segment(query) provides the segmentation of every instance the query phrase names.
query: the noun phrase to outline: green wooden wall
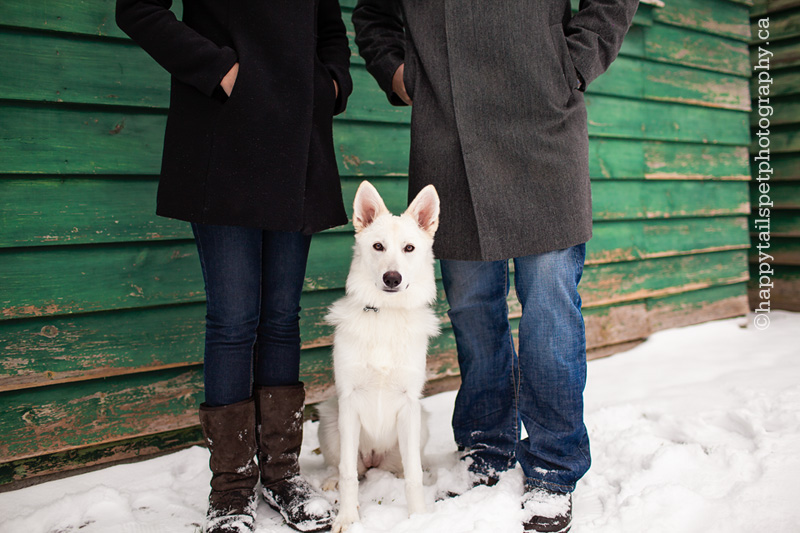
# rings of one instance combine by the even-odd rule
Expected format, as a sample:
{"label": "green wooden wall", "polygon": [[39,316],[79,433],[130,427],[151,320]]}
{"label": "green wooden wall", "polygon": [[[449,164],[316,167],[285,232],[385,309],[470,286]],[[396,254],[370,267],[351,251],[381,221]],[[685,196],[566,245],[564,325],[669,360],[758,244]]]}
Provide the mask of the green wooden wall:
{"label": "green wooden wall", "polygon": [[[775,113],[771,118],[770,138],[772,165],[774,173],[768,183],[770,187],[768,194],[774,205],[771,215],[771,232],[770,249],[765,251],[774,256],[772,281],[775,287],[770,291],[770,308],[800,311],[800,0],[756,0],[751,14],[752,30],[751,62],[754,67],[759,62],[758,49],[762,48],[772,53],[769,71],[773,80],[769,96]],[[763,299],[758,292],[758,249],[752,248],[750,256],[751,265],[750,304],[753,309],[759,307]],[[752,130],[754,140],[751,152],[756,155],[759,149],[756,143],[758,127],[758,80],[754,78],[750,84],[753,97]],[[754,215],[750,221],[754,247],[759,242],[755,224],[759,200],[758,181],[751,183],[751,199]],[[758,20],[769,17],[769,39],[758,38]],[[753,179],[757,178],[758,166],[753,163]]]}
{"label": "green wooden wall", "polygon": [[[201,373],[204,304],[201,275],[188,225],[153,215],[168,94],[168,76],[114,26],[113,0],[4,0],[0,5],[0,263],[0,431],[0,483],[133,457],[198,441],[196,407],[202,398]],[[749,4],[742,0],[673,0],[666,3],[643,2],[617,62],[588,90],[595,229],[581,286],[591,357],[606,355],[631,347],[656,330],[745,313],[748,270]],[[362,179],[370,179],[384,195],[391,210],[402,210],[406,198],[409,110],[390,107],[354,51],[352,70],[356,88],[348,111],[335,120],[335,140],[347,204]],[[313,242],[303,301],[303,371],[312,403],[331,393],[330,330],[321,320],[327,306],[343,294],[352,238],[350,226],[319,234]],[[457,376],[454,342],[445,322],[443,335],[435,341],[428,363],[431,379]],[[345,17],[348,22],[355,0],[343,0]],[[446,322],[444,297],[441,291],[437,310]],[[519,318],[519,304],[510,297],[512,319]]]}

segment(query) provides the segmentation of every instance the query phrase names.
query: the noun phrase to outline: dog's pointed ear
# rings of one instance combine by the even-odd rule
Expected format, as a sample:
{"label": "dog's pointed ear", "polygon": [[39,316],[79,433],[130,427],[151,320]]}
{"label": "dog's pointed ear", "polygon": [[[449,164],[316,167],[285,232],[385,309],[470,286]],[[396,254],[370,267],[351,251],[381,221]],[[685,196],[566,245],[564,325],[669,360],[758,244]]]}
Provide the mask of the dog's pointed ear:
{"label": "dog's pointed ear", "polygon": [[434,186],[430,183],[420,191],[404,213],[409,215],[416,220],[418,225],[432,237],[435,233],[438,227],[440,210],[440,202],[438,194]]}
{"label": "dog's pointed ear", "polygon": [[354,201],[354,205],[353,224],[356,232],[359,232],[370,225],[378,216],[389,212],[378,192],[368,181],[363,181],[357,190]]}

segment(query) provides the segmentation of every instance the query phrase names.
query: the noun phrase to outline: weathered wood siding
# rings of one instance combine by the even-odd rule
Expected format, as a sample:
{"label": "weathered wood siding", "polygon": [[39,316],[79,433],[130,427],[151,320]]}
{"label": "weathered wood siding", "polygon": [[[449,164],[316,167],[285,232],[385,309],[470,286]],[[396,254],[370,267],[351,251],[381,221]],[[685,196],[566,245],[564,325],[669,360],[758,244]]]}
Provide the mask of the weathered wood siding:
{"label": "weathered wood siding", "polygon": [[[764,106],[772,106],[774,113],[770,118],[770,149],[771,163],[774,173],[767,183],[769,187],[767,195],[774,204],[770,219],[770,248],[763,250],[775,258],[763,264],[766,271],[771,264],[774,274],[769,275],[774,286],[770,291],[768,301],[759,294],[759,270],[758,249],[754,247],[750,253],[751,270],[750,301],[751,308],[759,308],[765,302],[772,308],[800,311],[800,0],[756,0],[751,16],[752,28],[751,62],[754,67],[759,64],[759,47],[775,55],[769,56],[769,72],[773,81],[770,85],[769,102],[762,102]],[[760,242],[755,220],[762,219],[758,215],[760,193],[757,178],[759,162],[754,161],[751,194],[753,213],[751,228],[754,246]],[[759,122],[758,80],[755,76],[750,84],[753,98],[752,131],[754,140],[751,151],[754,156],[759,153],[758,138]],[[758,35],[758,20],[769,18],[768,39],[760,39]]]}
{"label": "weathered wood siding", "polygon": [[[113,25],[113,0],[52,0],[46,3],[6,0],[0,4],[0,129],[0,403],[0,483],[87,465],[103,463],[197,441],[196,408],[202,397],[203,286],[189,226],[152,214],[168,96],[168,76]],[[746,312],[749,112],[748,4],[730,0],[672,0],[663,7],[643,2],[617,63],[588,90],[595,228],[581,289],[592,357],[628,348],[658,329],[740,314]],[[348,204],[362,178],[373,181],[395,211],[405,207],[410,110],[390,107],[353,49],[353,75],[356,87],[349,110],[335,121],[336,146]],[[323,233],[314,239],[303,301],[303,372],[313,402],[330,393],[330,330],[321,320],[327,306],[342,294],[352,239],[350,226]],[[445,333],[435,342],[428,365],[432,379],[457,375],[454,342],[445,322]],[[355,0],[344,0],[345,17],[348,23]],[[510,297],[512,319],[519,317],[519,304]],[[436,308],[446,322],[444,296]]]}

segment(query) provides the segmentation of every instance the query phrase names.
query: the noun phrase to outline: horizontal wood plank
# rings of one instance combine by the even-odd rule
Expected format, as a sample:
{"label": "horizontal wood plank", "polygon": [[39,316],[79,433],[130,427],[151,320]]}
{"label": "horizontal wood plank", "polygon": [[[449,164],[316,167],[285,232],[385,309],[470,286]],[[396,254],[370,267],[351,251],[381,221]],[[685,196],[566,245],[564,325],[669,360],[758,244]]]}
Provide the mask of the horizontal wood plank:
{"label": "horizontal wood plank", "polygon": [[79,448],[89,443],[100,444],[194,426],[197,422],[197,407],[202,400],[202,370],[198,368],[166,370],[156,373],[138,374],[85,382],[77,386],[59,386],[0,393],[5,408],[0,414],[0,432],[4,437],[0,442],[0,455],[5,461],[21,459],[46,453]]}
{"label": "horizontal wood plank", "polygon": [[748,311],[748,301],[745,293],[746,283],[742,282],[737,284],[719,286],[647,300],[648,321],[651,332],[680,327],[716,320],[746,315]]}
{"label": "horizontal wood plank", "polygon": [[670,0],[665,2],[663,8],[655,10],[653,14],[655,21],[740,40],[747,41],[750,37],[750,30],[748,22],[749,7],[745,5],[737,5],[725,0],[704,0],[700,2],[693,0]]}
{"label": "horizontal wood plank", "polygon": [[747,280],[747,252],[742,250],[733,250],[713,253],[661,258],[631,263],[613,263],[587,267],[584,274],[585,280],[581,284],[584,307],[606,306],[623,301],[646,298],[660,297],[718,285],[735,283]]}
{"label": "horizontal wood plank", "polygon": [[[745,110],[750,110],[748,84],[746,79],[738,76],[706,71],[665,63],[647,61],[638,63],[644,71],[645,81],[644,85],[645,89],[644,98],[711,107]],[[615,69],[616,61],[609,70]]]}
{"label": "horizontal wood plank", "polygon": [[750,250],[749,257],[750,264],[759,264],[759,252],[767,255],[761,257],[767,265],[779,265],[800,266],[800,239],[797,237],[775,237],[770,239],[769,244],[769,248],[762,248],[760,251],[755,245],[764,243],[754,242],[754,247]]}
{"label": "horizontal wood plank", "polygon": [[745,182],[732,181],[666,180],[637,181],[627,180],[604,180],[593,183],[593,202],[594,220],[611,220],[671,218],[676,217],[719,216],[749,213],[749,201],[748,188]]}
{"label": "horizontal wood plank", "polygon": [[800,66],[800,48],[795,38],[791,40],[774,42],[771,40],[769,45],[753,45],[750,50],[751,58],[751,65],[757,65],[760,58],[769,57],[770,69],[779,69]]}
{"label": "horizontal wood plank", "polygon": [[646,57],[653,60],[684,65],[697,68],[747,77],[750,73],[749,52],[747,43],[741,41],[703,33],[663,24],[655,24],[645,30],[646,40]]}
{"label": "horizontal wood plank", "polygon": [[203,282],[194,242],[174,241],[127,246],[119,245],[76,247],[47,247],[32,251],[24,248],[0,250],[0,320],[37,316],[66,314],[200,301],[204,299]]}
{"label": "horizontal wood plank", "polygon": [[766,13],[776,13],[788,9],[800,7],[800,0],[753,0],[753,8],[751,11],[751,17],[760,16]]}
{"label": "horizontal wood plank", "polygon": [[698,107],[688,108],[684,105],[667,102],[651,102],[616,98],[597,95],[593,96],[587,95],[586,100],[588,111],[590,136],[623,138],[739,145],[747,144],[749,137],[749,115],[744,111]]}
{"label": "horizontal wood plank", "polygon": [[6,99],[110,105],[120,105],[165,108],[169,106],[169,74],[132,41],[112,40],[99,45],[96,38],[72,36],[56,33],[23,32],[0,28],[0,43],[6,58],[14,57],[13,61],[0,61],[0,93]]}
{"label": "horizontal wood plank", "polygon": [[[703,179],[746,180],[750,179],[748,146],[716,146],[712,144],[698,144],[653,142],[642,143],[644,162],[643,176],[648,179]],[[600,140],[590,144],[590,153],[594,144],[600,144]],[[598,174],[592,173],[593,178]]]}
{"label": "horizontal wood plank", "polygon": [[86,109],[58,106],[5,105],[0,108],[0,123],[4,124],[4,134],[0,140],[0,150],[4,155],[0,160],[0,173],[42,173],[89,174],[100,173],[159,174],[166,116],[162,114],[132,114],[129,110],[101,108]]}
{"label": "horizontal wood plank", "polygon": [[[800,10],[780,11],[770,14],[768,28],[761,28],[758,17],[752,21],[752,41],[755,43],[761,43],[767,41],[771,43],[775,43],[780,40],[794,38],[800,36]],[[769,33],[769,38],[764,39],[759,36],[759,30],[767,29]]]}
{"label": "horizontal wood plank", "polygon": [[[769,136],[771,153],[775,155],[782,154],[792,154],[793,156],[800,151],[800,130],[790,125],[783,127],[771,127]],[[759,147],[757,137],[754,136],[750,149],[751,153],[757,153]],[[798,172],[795,168],[794,173]]]}
{"label": "horizontal wood plank", "polygon": [[[0,7],[0,24],[55,32],[76,33],[98,36],[127,37],[117,26],[115,22],[115,0],[95,0],[88,2],[76,2],[72,0],[49,0],[45,2],[32,2],[25,0],[4,0]],[[176,2],[176,6],[180,6],[181,2]]]}
{"label": "horizontal wood plank", "polygon": [[191,304],[96,313],[42,317],[24,320],[0,321],[0,391],[58,383],[110,377],[116,375],[201,364],[204,344],[205,301]]}
{"label": "horizontal wood plank", "polygon": [[77,244],[180,239],[193,238],[188,223],[155,215],[155,204],[157,180],[152,178],[78,177],[65,179],[57,176],[33,178],[0,178],[0,196],[5,200],[0,206],[0,247],[36,245]]}
{"label": "horizontal wood plank", "polygon": [[598,222],[594,224],[593,236],[587,245],[587,264],[598,264],[625,261],[634,261],[666,256],[702,253],[717,250],[746,248],[749,246],[747,217],[742,216],[726,217],[648,220],[617,222]]}
{"label": "horizontal wood plank", "polygon": [[773,283],[769,295],[769,300],[763,300],[759,290],[757,265],[751,265],[751,279],[749,286],[750,305],[752,309],[759,308],[772,310],[777,309],[800,312],[800,266],[786,265],[774,265],[774,275],[769,279]]}
{"label": "horizontal wood plank", "polygon": [[759,124],[762,118],[761,113],[769,113],[769,107],[772,107],[772,116],[767,116],[770,122],[770,127],[781,126],[797,127],[800,122],[800,95],[793,95],[793,96],[778,98],[770,98],[761,105],[758,100],[753,100],[753,111],[750,122],[754,135],[759,128]]}
{"label": "horizontal wood plank", "polygon": [[[771,182],[788,181],[800,181],[800,153],[772,153],[770,161],[772,168]],[[758,165],[753,165],[753,176],[756,177],[758,170]]]}
{"label": "horizontal wood plank", "polygon": [[[769,87],[770,91],[769,96],[772,98],[800,95],[800,69],[792,70],[780,70],[771,72],[771,82]],[[754,99],[760,96],[758,92],[761,80],[758,74],[750,82],[750,89]],[[780,101],[771,100],[774,105],[780,105]],[[797,117],[795,114],[793,122],[797,122]],[[779,117],[783,114],[779,112]]]}
{"label": "horizontal wood plank", "polygon": [[13,461],[0,463],[0,491],[17,489],[32,482],[42,482],[64,473],[80,473],[93,469],[176,451],[191,446],[205,443],[199,425],[185,429],[155,434],[108,443],[77,448],[61,452],[50,453]]}
{"label": "horizontal wood plank", "polygon": [[[773,182],[769,184],[768,196],[773,203],[773,209],[791,209],[800,210],[800,182]],[[756,199],[760,196],[759,183],[754,181],[750,185],[750,193],[753,200],[753,208],[757,207],[758,200]]]}
{"label": "horizontal wood plank", "polygon": [[786,211],[771,211],[771,233],[772,237],[800,237],[800,211],[796,210],[790,210]]}

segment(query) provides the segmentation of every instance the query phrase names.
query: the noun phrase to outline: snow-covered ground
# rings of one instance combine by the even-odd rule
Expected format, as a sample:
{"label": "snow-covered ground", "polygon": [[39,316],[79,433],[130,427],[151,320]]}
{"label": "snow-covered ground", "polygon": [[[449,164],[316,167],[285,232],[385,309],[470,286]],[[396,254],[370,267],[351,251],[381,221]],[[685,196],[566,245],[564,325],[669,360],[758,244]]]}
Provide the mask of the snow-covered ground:
{"label": "snow-covered ground", "polygon": [[[589,382],[586,393],[586,419],[592,441],[593,467],[576,489],[574,533],[800,532],[800,314],[775,312],[769,329],[760,332],[742,318],[659,332],[634,350],[589,363]],[[207,450],[197,447],[136,464],[117,466],[0,495],[0,533],[189,532],[200,531],[210,479]],[[407,518],[402,480],[380,471],[369,471],[360,491],[362,523],[354,525],[351,533],[520,533],[519,502],[522,478],[519,469],[506,473],[497,487],[479,487],[459,497],[435,502],[436,493],[465,483],[463,466],[457,462],[450,423],[454,393],[444,393],[426,400],[432,437],[426,450],[432,466],[426,490],[430,513]],[[312,452],[318,445],[315,423],[307,423],[301,467],[311,481],[319,486],[329,474],[320,456]],[[258,509],[257,533],[292,532],[263,502]]]}

